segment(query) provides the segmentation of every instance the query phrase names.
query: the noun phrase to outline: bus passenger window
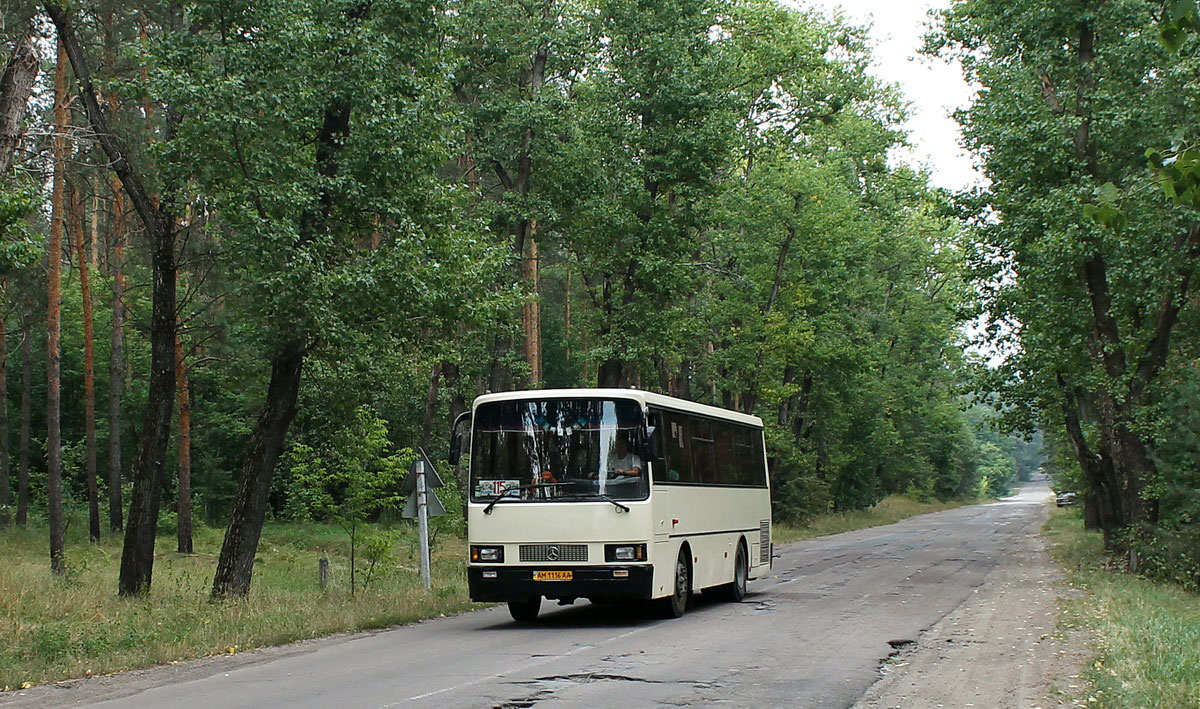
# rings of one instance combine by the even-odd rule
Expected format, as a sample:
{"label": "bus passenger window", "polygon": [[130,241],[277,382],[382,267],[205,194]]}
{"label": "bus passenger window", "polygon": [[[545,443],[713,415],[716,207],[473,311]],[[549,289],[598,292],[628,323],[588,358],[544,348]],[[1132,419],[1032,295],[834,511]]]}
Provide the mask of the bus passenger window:
{"label": "bus passenger window", "polygon": [[690,441],[685,417],[672,413],[664,413],[664,429],[666,434],[666,444],[665,448],[667,473],[667,480],[671,482],[694,482],[691,457],[688,445]]}
{"label": "bus passenger window", "polygon": [[714,456],[714,442],[711,423],[707,421],[693,421],[692,426],[691,449],[694,479],[695,482],[710,484],[718,482],[716,474]]}

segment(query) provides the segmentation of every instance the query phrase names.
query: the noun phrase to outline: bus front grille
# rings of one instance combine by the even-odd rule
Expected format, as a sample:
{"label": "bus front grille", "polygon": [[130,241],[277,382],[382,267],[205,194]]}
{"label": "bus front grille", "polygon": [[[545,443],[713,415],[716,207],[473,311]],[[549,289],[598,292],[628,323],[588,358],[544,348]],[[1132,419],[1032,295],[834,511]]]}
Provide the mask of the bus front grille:
{"label": "bus front grille", "polygon": [[519,561],[524,562],[586,562],[588,558],[587,544],[529,544],[519,546]]}

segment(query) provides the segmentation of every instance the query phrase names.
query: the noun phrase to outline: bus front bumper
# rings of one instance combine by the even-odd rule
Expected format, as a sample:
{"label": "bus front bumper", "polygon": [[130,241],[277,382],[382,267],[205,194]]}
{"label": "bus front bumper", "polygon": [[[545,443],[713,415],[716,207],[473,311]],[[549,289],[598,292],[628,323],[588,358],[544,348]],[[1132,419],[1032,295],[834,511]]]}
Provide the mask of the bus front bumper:
{"label": "bus front bumper", "polygon": [[[474,565],[468,567],[469,592],[472,600],[478,602],[500,602],[526,599],[537,596],[552,599],[590,598],[595,599],[651,599],[653,575],[653,566],[597,566],[551,567]],[[534,574],[539,571],[570,572],[571,580],[534,580]]]}

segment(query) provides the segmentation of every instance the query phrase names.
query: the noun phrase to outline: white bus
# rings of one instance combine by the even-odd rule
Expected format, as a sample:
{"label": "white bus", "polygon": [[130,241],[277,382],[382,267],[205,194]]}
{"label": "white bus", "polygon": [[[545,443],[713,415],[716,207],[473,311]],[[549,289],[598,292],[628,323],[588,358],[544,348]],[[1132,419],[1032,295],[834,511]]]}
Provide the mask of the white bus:
{"label": "white bus", "polygon": [[[633,389],[566,389],[487,394],[475,399],[471,417],[468,505],[469,591],[474,601],[506,602],[515,621],[535,621],[543,598],[569,604],[582,597],[598,602],[628,599],[657,599],[668,618],[684,614],[693,592],[703,590],[740,602],[748,582],[771,564],[771,508],[762,423],[757,417]],[[456,462],[463,440],[456,435],[451,456]]]}

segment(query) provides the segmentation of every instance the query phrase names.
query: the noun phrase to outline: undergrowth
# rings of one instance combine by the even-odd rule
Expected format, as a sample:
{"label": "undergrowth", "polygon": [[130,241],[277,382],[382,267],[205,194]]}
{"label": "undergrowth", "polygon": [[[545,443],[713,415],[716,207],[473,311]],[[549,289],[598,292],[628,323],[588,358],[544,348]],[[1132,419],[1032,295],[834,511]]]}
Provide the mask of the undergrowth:
{"label": "undergrowth", "polygon": [[1095,655],[1088,664],[1083,678],[1089,683],[1087,706],[1120,708],[1165,707],[1200,709],[1200,597],[1178,586],[1150,581],[1124,572],[1105,556],[1100,533],[1085,532],[1078,509],[1053,511],[1045,529],[1054,558],[1069,571],[1071,584],[1086,591],[1077,598],[1064,601],[1062,620],[1064,627],[1090,629],[1095,639]]}

